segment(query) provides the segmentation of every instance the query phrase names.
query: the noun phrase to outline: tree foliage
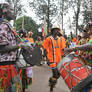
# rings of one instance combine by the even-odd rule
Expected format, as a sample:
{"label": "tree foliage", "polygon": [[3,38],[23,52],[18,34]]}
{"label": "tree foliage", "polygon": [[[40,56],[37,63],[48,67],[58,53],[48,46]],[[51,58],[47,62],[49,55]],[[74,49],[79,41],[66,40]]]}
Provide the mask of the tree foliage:
{"label": "tree foliage", "polygon": [[63,26],[64,22],[63,24],[64,18],[64,16],[67,15],[69,9],[71,5],[70,4],[69,0],[58,0],[58,10],[59,10],[57,18],[59,23],[62,23],[62,28],[63,30]]}
{"label": "tree foliage", "polygon": [[[26,29],[28,31],[33,30],[31,31],[35,34],[33,36],[36,40],[38,33],[38,29],[39,27],[34,20],[30,17],[24,16],[24,29]],[[16,30],[18,30],[22,29],[22,25],[23,17],[21,17],[15,21],[15,26]]]}
{"label": "tree foliage", "polygon": [[57,12],[57,7],[55,2],[54,1],[56,0],[53,0],[51,3],[51,0],[32,0],[34,1],[30,1],[29,4],[30,7],[34,9],[32,10],[35,10],[35,12],[40,19],[43,19],[43,15],[46,15],[47,17],[48,11],[48,7],[49,9],[49,14],[51,17],[55,16],[55,15]]}
{"label": "tree foliage", "polygon": [[81,8],[80,11],[80,12],[82,16],[81,18],[82,18],[83,22],[80,26],[79,24],[78,26],[79,31],[82,31],[84,26],[85,25],[89,22],[92,22],[92,0],[82,0],[81,3],[82,10]]}
{"label": "tree foliage", "polygon": [[[92,15],[91,17],[92,13],[92,0],[70,0],[70,1],[72,4],[71,5],[73,8],[75,14],[73,18],[74,18],[74,22],[76,29],[76,33],[77,35],[77,30],[82,31],[80,30],[84,27],[82,26],[86,24],[91,21],[92,21]],[[79,25],[79,22],[82,20],[83,21],[81,25]],[[81,16],[81,17],[80,18],[80,16]]]}
{"label": "tree foliage", "polygon": [[[79,30],[80,32],[81,28],[80,29],[81,25],[83,28],[83,25],[89,23],[87,22],[92,21],[92,15],[91,17],[92,13],[92,0],[33,0],[33,1],[31,0],[29,3],[30,7],[34,10],[35,10],[35,12],[41,20],[42,18],[43,20],[43,16],[46,15],[47,17],[47,22],[49,27],[50,25],[50,23],[59,22],[57,23],[62,23],[62,28],[63,30],[63,26],[66,24],[63,23],[65,18],[66,17],[68,12],[69,12],[69,8],[70,9],[72,10],[74,14],[73,16],[73,20],[72,24],[73,24],[72,26],[74,27],[72,27],[76,34],[77,36],[77,31]],[[71,16],[70,14],[69,16]]]}
{"label": "tree foliage", "polygon": [[9,5],[12,5],[14,10],[15,19],[16,21],[16,18],[22,14],[24,12],[25,12],[27,11],[23,8],[24,6],[21,1],[22,0],[9,0],[7,1],[11,4]]}
{"label": "tree foliage", "polygon": [[84,0],[83,3],[83,22],[86,24],[91,21],[92,21],[92,0]]}
{"label": "tree foliage", "polygon": [[79,20],[82,6],[81,2],[84,0],[69,0],[69,5],[71,9],[72,9],[74,14],[73,19],[74,19],[72,25],[73,23],[73,27],[75,31],[76,36],[77,35],[79,28]]}
{"label": "tree foliage", "polygon": [[56,0],[32,0],[34,1],[31,0],[29,3],[29,7],[30,5],[31,9],[32,7],[38,17],[42,20],[43,20],[45,14],[46,17],[47,25],[48,29],[47,27],[48,30],[51,26],[51,24],[58,11],[56,3]]}

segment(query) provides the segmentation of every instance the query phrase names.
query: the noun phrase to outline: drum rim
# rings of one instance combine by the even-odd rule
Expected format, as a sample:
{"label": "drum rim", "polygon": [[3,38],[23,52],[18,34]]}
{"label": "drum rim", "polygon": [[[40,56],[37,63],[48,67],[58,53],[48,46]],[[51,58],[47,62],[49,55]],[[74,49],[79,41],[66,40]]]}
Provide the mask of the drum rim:
{"label": "drum rim", "polygon": [[72,88],[71,92],[79,92],[85,87],[92,82],[92,74],[90,75],[82,81],[76,86]]}

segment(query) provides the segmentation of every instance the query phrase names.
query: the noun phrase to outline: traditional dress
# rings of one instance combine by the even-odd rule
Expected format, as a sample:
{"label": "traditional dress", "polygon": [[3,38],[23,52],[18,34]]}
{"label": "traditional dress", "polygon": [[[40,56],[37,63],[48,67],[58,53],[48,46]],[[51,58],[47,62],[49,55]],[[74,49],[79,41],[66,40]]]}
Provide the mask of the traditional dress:
{"label": "traditional dress", "polygon": [[[18,51],[16,50],[14,51],[12,51],[4,53],[0,53],[0,92],[22,92],[22,85],[20,79],[20,77],[18,73],[18,70],[15,63],[17,60],[17,55]],[[15,35],[9,24],[4,21],[1,21],[0,28],[0,49],[1,51],[3,47],[6,46],[16,46],[17,44],[16,36]]]}
{"label": "traditional dress", "polygon": [[[81,61],[86,65],[90,67],[89,70],[89,72],[92,72],[91,70],[92,66],[92,51],[87,52],[89,51],[79,51],[78,55]],[[81,45],[89,43],[92,44],[92,39],[91,38],[87,38],[85,39],[81,39],[78,43],[78,45]],[[79,92],[92,92],[92,84],[91,83],[88,85]]]}

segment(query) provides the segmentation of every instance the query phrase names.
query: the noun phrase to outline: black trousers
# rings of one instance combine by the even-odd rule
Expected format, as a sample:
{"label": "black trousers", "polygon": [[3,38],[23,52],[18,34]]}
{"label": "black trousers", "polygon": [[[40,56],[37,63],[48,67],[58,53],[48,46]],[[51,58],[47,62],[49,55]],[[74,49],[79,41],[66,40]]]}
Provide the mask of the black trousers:
{"label": "black trousers", "polygon": [[55,86],[57,82],[57,80],[60,76],[60,74],[57,68],[53,69],[52,70],[52,77],[49,78],[49,82],[50,86]]}
{"label": "black trousers", "polygon": [[60,74],[57,68],[53,69],[52,68],[52,72],[53,76],[51,77],[58,79],[60,76]]}

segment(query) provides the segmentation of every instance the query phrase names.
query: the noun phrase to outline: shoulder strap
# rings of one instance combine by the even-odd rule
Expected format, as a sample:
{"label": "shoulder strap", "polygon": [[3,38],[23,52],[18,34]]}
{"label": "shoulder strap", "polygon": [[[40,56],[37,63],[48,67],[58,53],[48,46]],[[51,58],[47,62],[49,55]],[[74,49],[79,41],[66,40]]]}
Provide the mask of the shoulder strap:
{"label": "shoulder strap", "polygon": [[7,25],[12,32],[13,32],[16,37],[16,34],[17,36],[16,31],[8,22],[2,22],[2,23]]}

